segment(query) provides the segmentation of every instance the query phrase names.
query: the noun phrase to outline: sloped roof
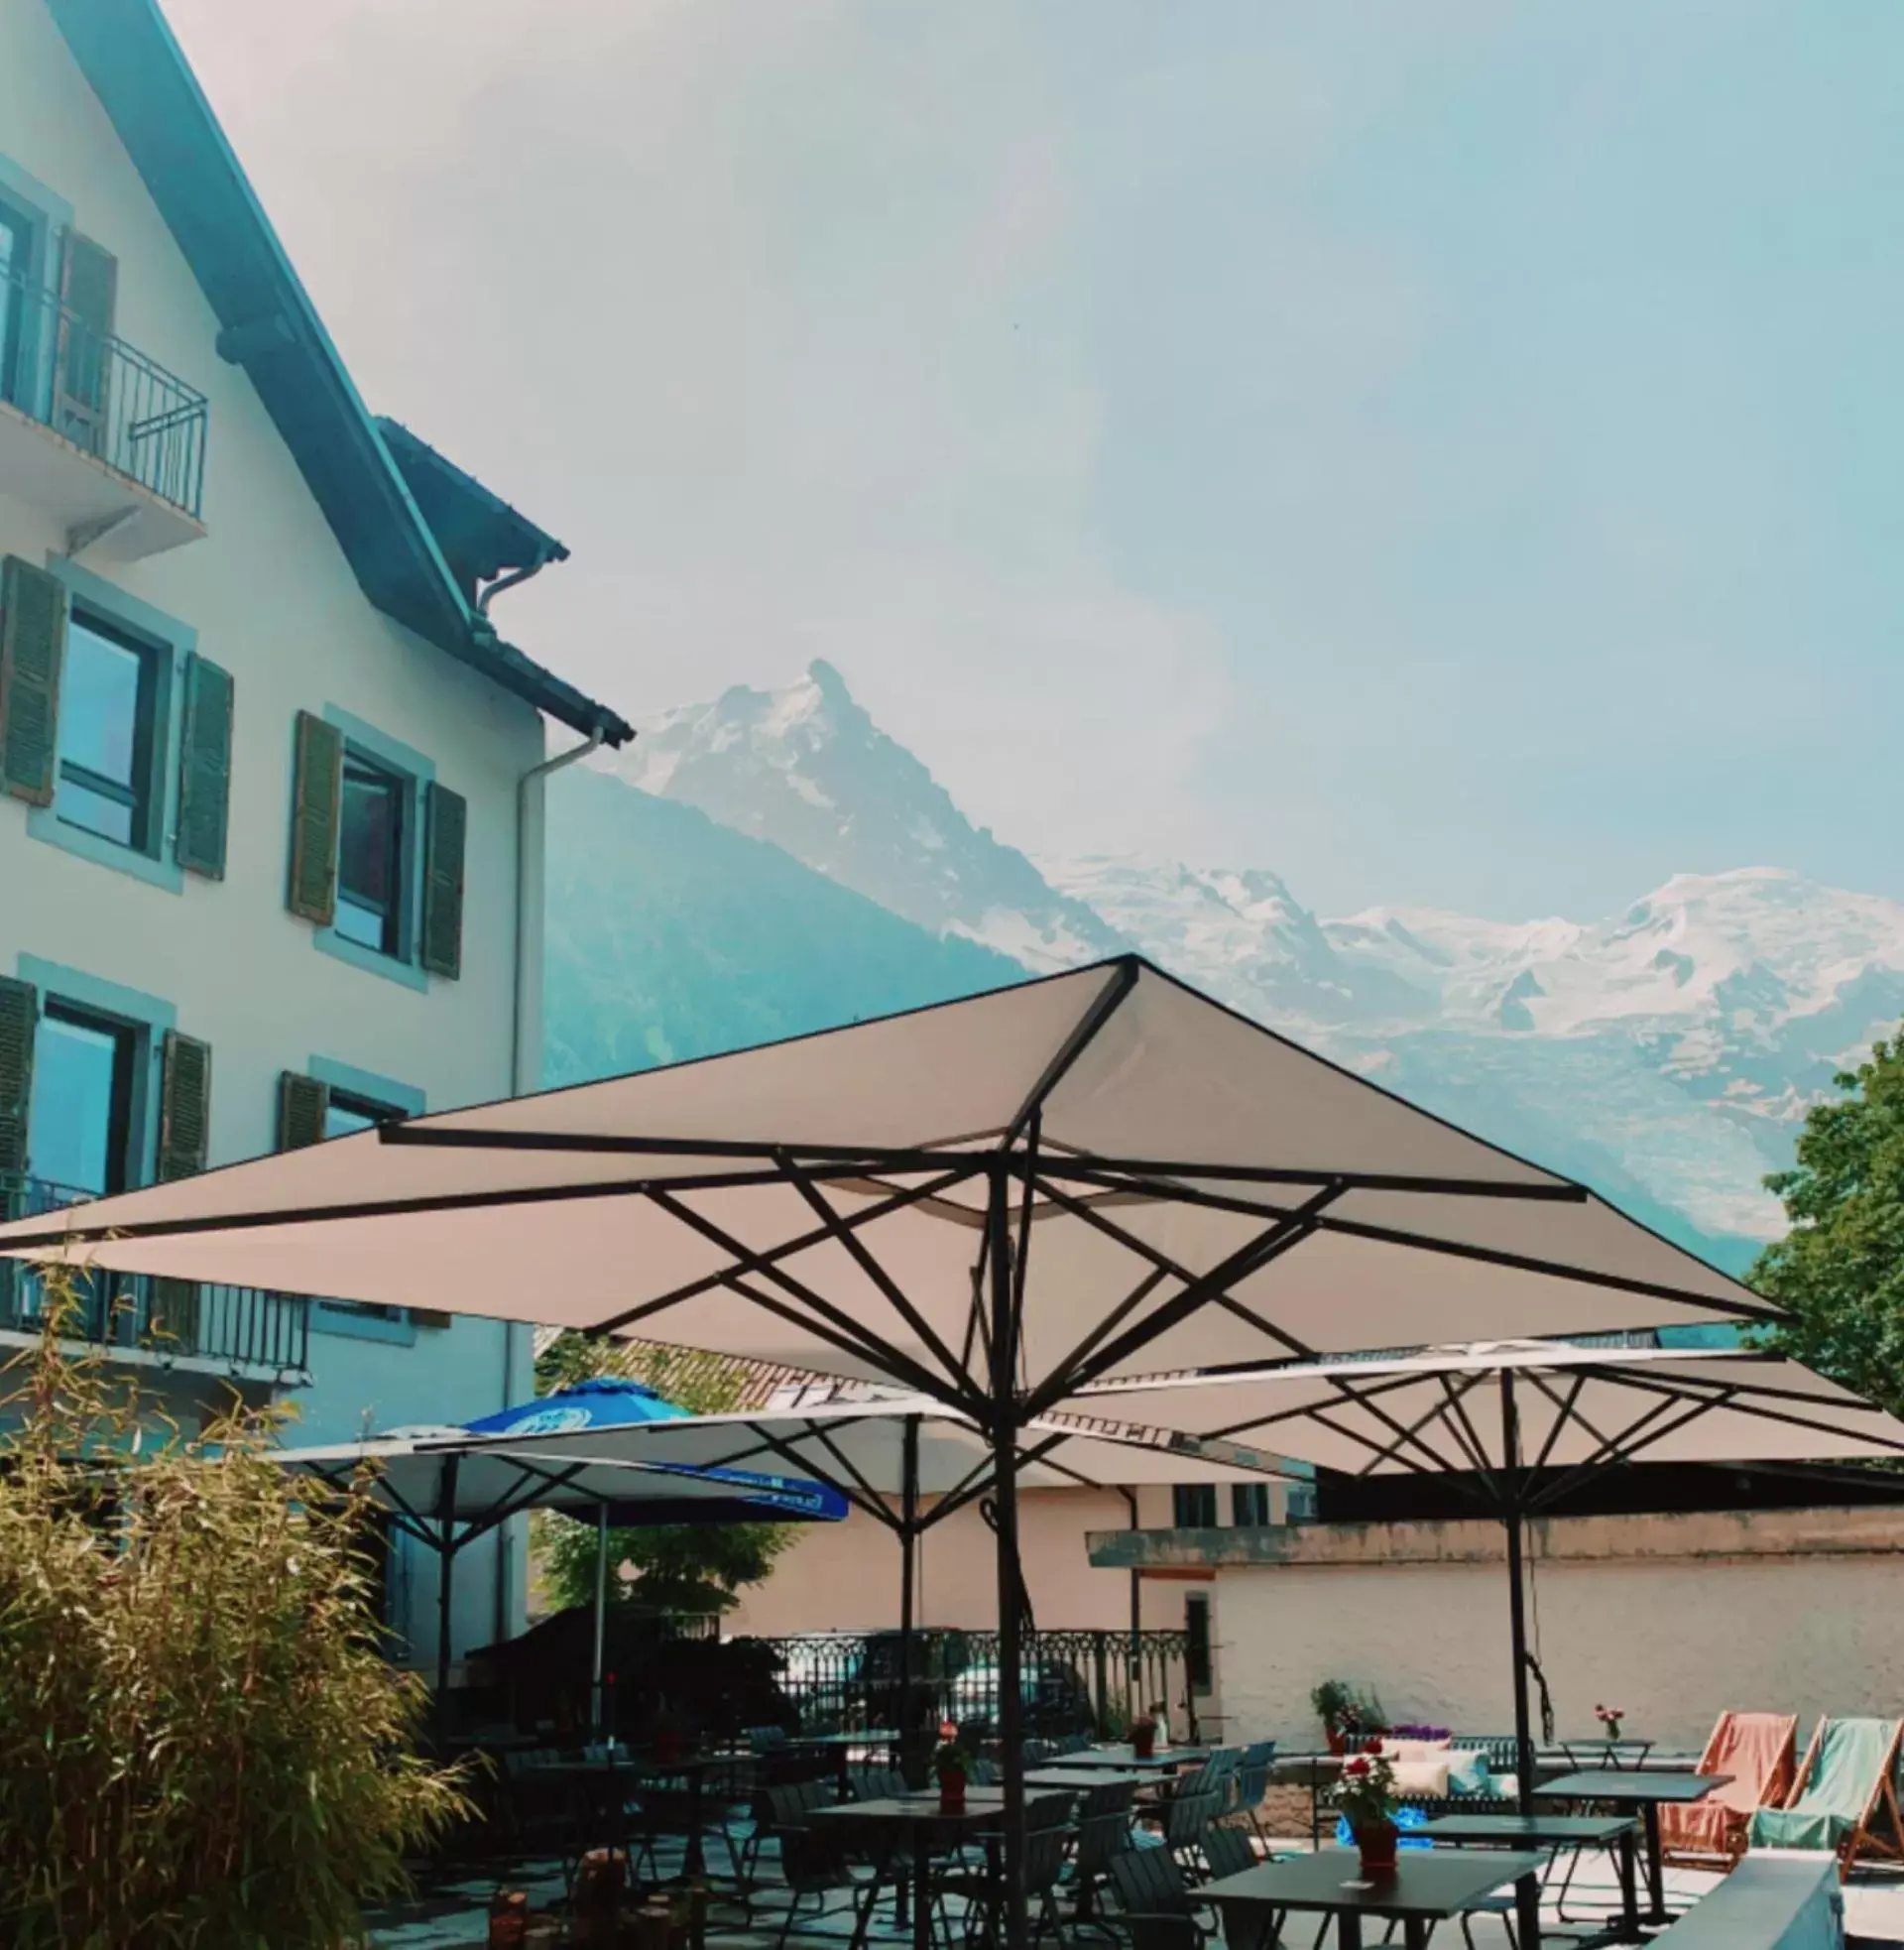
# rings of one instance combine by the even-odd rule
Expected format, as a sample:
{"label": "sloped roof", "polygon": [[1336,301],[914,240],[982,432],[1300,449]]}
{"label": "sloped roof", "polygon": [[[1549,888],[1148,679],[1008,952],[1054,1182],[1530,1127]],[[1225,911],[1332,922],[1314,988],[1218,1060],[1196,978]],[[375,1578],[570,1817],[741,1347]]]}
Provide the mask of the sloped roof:
{"label": "sloped roof", "polygon": [[301,471],[372,605],[563,724],[618,746],[634,736],[626,720],[501,639],[464,598],[439,546],[298,279],[155,0],[47,0],[49,10],[139,172],[220,322],[219,354],[245,370]]}

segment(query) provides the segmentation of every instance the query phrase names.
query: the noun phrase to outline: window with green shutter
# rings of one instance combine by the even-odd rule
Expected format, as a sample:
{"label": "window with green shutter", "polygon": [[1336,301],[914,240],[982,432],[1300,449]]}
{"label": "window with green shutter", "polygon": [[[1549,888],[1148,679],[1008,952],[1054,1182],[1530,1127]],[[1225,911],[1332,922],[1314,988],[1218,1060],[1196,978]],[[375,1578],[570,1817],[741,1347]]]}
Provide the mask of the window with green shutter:
{"label": "window with green shutter", "polygon": [[157,1177],[163,1182],[195,1175],[206,1167],[208,1152],[211,1076],[211,1051],[208,1043],[169,1029],[165,1034],[162,1046],[160,1124]]}
{"label": "window with green shutter", "polygon": [[206,878],[222,880],[226,865],[235,684],[230,674],[212,661],[194,654],[186,663],[180,739],[178,812],[174,854],[180,867]]}
{"label": "window with green shutter", "polygon": [[291,913],[329,928],[335,917],[344,740],[342,733],[317,715],[300,711],[297,716],[292,840],[288,901]]}
{"label": "window with green shutter", "polygon": [[68,617],[67,591],[57,577],[17,556],[7,555],[0,564],[0,774],[9,792],[38,806],[51,805],[56,788],[59,698]]}
{"label": "window with green shutter", "polygon": [[466,800],[455,792],[433,782],[427,789],[426,804],[421,964],[428,972],[455,980],[460,976],[467,813]]}
{"label": "window with green shutter", "polygon": [[284,1152],[318,1144],[326,1137],[330,1090],[321,1080],[305,1074],[284,1071],[280,1079],[276,1150]]}
{"label": "window with green shutter", "polygon": [[39,997],[33,984],[0,977],[0,1174],[24,1174],[28,1167],[28,1137]]}

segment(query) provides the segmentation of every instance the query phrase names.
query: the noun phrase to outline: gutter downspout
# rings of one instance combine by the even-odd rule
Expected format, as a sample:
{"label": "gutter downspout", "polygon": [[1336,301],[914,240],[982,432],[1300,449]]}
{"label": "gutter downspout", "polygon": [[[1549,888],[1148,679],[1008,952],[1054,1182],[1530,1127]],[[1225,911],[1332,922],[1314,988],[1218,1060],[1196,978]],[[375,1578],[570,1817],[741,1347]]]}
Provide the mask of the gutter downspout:
{"label": "gutter downspout", "polygon": [[[524,772],[517,783],[515,896],[510,1076],[512,1096],[526,1095],[537,1088],[540,1078],[527,1074],[530,1039],[526,1033],[526,1000],[531,984],[532,948],[540,949],[539,926],[532,943],[529,921],[529,829],[532,792],[551,774],[593,753],[605,743],[605,730],[598,724],[584,742]],[[498,1643],[512,1636],[516,1622],[512,1614],[525,1520],[510,1519],[498,1527],[496,1606],[496,1636]],[[515,1405],[519,1369],[533,1369],[533,1329],[527,1322],[506,1322],[502,1407]]]}
{"label": "gutter downspout", "polygon": [[[1133,1563],[1129,1573],[1129,1640],[1127,1661],[1127,1687],[1130,1719],[1133,1721],[1142,1711],[1141,1692],[1141,1572]],[[1130,1519],[1129,1528],[1133,1531],[1140,1529],[1138,1499],[1134,1490],[1127,1486],[1118,1486],[1128,1506]]]}

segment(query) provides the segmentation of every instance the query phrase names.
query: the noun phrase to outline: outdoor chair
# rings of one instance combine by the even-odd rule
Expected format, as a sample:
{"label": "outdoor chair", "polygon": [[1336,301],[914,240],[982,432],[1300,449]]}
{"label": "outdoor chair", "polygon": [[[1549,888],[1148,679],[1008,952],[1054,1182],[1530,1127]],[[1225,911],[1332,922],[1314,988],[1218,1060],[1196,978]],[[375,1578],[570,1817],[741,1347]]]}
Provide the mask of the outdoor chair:
{"label": "outdoor chair", "polygon": [[1201,1839],[1201,1851],[1207,1880],[1216,1881],[1242,1873],[1256,1866],[1258,1859],[1252,1840],[1243,1828],[1214,1823],[1206,1828]]}
{"label": "outdoor chair", "polygon": [[1001,1769],[998,1762],[988,1757],[979,1756],[971,1760],[968,1767],[968,1778],[973,1785],[998,1785],[1001,1778]]}
{"label": "outdoor chair", "polygon": [[1113,1814],[1123,1818],[1128,1826],[1133,1802],[1135,1783],[1128,1779],[1112,1779],[1086,1789],[1078,1806],[1077,1817],[1080,1822]]}
{"label": "outdoor chair", "polygon": [[903,1795],[910,1790],[902,1769],[890,1766],[854,1767],[848,1775],[853,1800],[860,1801],[892,1798]]}
{"label": "outdoor chair", "polygon": [[[797,1918],[801,1901],[810,1895],[819,1897],[819,1920],[824,1921],[827,1895],[843,1890],[857,1897],[860,1886],[842,1836],[822,1826],[785,1828],[780,1834],[780,1861],[789,1899],[775,1942],[782,1950]],[[864,1940],[867,1914],[856,1902],[856,1920],[851,1942],[855,1948]],[[748,1903],[748,1921],[751,1926],[751,1907]]]}
{"label": "outdoor chair", "polygon": [[1029,1767],[1044,1764],[1054,1758],[1056,1747],[1052,1741],[1044,1739],[1029,1739],[1022,1742],[1021,1751],[1024,1767]]}
{"label": "outdoor chair", "polygon": [[1780,1810],[1790,1792],[1796,1772],[1796,1716],[1726,1712],[1721,1715],[1696,1767],[1700,1774],[1727,1774],[1733,1777],[1697,1803],[1663,1805],[1659,1812],[1662,1853],[1665,1860],[1679,1865],[1732,1867],[1744,1853],[1750,1818],[1760,1808]]}
{"label": "outdoor chair", "polygon": [[1098,1909],[1098,1891],[1106,1881],[1112,1860],[1130,1850],[1131,1845],[1128,1814],[1120,1809],[1102,1813],[1082,1812],[1075,1829],[1075,1846],[1070,1869],[1070,1879],[1080,1917]]}
{"label": "outdoor chair", "polygon": [[757,1805],[754,1829],[740,1852],[738,1881],[744,1913],[751,1924],[753,1893],[761,1856],[769,1839],[779,1841],[783,1852],[787,1833],[806,1830],[805,1815],[815,1808],[831,1804],[836,1797],[832,1783],[811,1779],[767,1787]]}
{"label": "outdoor chair", "polygon": [[[1063,1819],[1044,1819],[1061,1806],[1068,1817],[1069,1798],[1026,1803],[1023,1865],[1026,1905],[1033,1935],[1046,1928],[1068,1950],[1066,1922],[1056,1897],[1072,1836]],[[963,1935],[968,1943],[995,1938],[997,1889],[989,1869],[970,1871],[954,1869],[934,1879],[933,1892],[948,1939],[952,1933],[945,1898],[956,1894],[965,1900]]]}
{"label": "outdoor chair", "polygon": [[1830,1851],[1837,1853],[1842,1879],[1859,1856],[1868,1854],[1904,1861],[1904,1818],[1900,1812],[1893,1779],[1904,1722],[1873,1719],[1821,1719],[1800,1765],[1790,1794],[1781,1808],[1760,1808],[1749,1817],[1749,1846]]}
{"label": "outdoor chair", "polygon": [[1275,1753],[1275,1742],[1255,1743],[1245,1749],[1233,1782],[1231,1799],[1223,1817],[1226,1822],[1246,1818],[1260,1840],[1264,1838],[1258,1812],[1266,1796]]}
{"label": "outdoor chair", "polygon": [[1216,1786],[1200,1792],[1176,1795],[1164,1806],[1161,1838],[1162,1848],[1174,1856],[1186,1873],[1194,1877],[1203,1873],[1205,1858],[1204,1844],[1206,1832],[1217,1820],[1223,1805],[1223,1791]]}
{"label": "outdoor chair", "polygon": [[1112,1858],[1108,1864],[1110,1885],[1116,1892],[1122,1921],[1134,1932],[1140,1921],[1166,1917],[1188,1925],[1193,1933],[1193,1950],[1203,1950],[1214,1932],[1195,1911],[1196,1893],[1172,1856],[1162,1848],[1130,1849]]}

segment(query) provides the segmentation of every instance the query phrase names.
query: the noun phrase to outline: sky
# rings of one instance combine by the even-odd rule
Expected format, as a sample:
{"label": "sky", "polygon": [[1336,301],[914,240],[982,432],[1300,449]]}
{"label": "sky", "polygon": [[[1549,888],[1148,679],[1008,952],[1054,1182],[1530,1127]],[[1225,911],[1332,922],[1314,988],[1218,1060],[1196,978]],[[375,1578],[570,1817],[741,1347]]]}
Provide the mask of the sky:
{"label": "sky", "polygon": [[1903,9],[1892,0],[1677,0],[1669,7],[1540,0],[164,0],[170,17],[362,391],[564,540],[574,557],[496,604],[504,633],[637,719],[739,683],[780,685],[821,655],[977,820],[1034,854],[1135,850],[1278,871],[1313,909],[1424,903],[1501,918],[1610,914],[1673,874],[1765,863],[1904,899],[1904,426],[1896,354],[1904,295]]}

